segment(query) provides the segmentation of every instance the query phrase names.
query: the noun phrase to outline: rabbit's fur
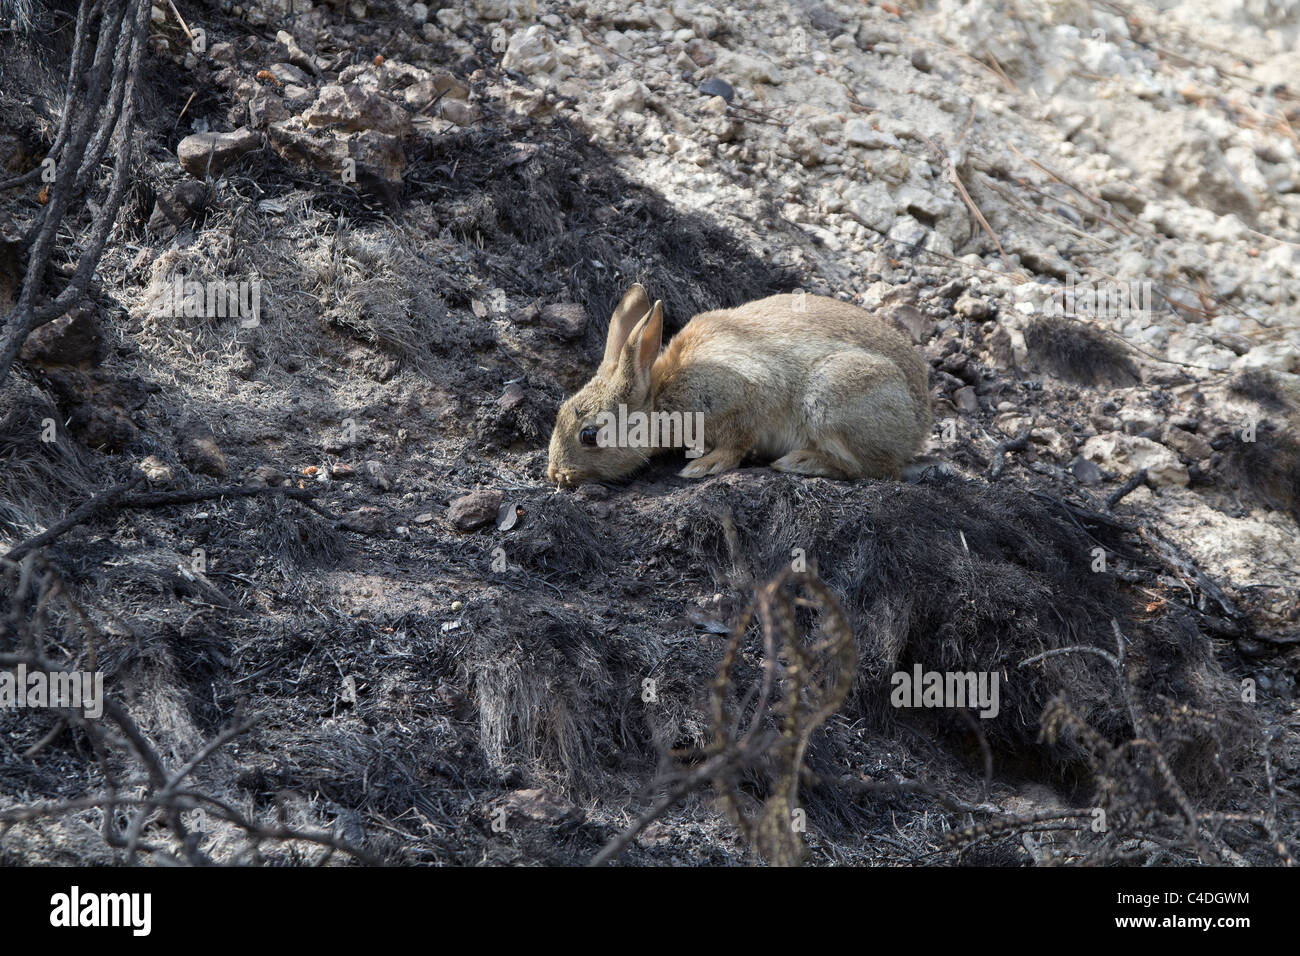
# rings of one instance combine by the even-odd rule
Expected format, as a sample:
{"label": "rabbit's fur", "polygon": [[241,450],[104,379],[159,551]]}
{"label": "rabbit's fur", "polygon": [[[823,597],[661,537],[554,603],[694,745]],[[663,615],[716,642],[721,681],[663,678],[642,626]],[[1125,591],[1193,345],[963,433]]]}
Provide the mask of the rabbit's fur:
{"label": "rabbit's fur", "polygon": [[560,407],[550,444],[548,478],[561,485],[623,477],[642,467],[659,448],[592,445],[597,428],[626,405],[626,412],[702,413],[704,455],[690,459],[680,474],[695,478],[733,469],[751,452],[781,471],[838,478],[895,478],[924,442],[931,423],[927,366],[901,331],[858,307],[827,297],[780,295],[695,316],[662,351],[662,303],[651,304],[639,283],[626,293],[611,319],[604,358],[594,378]]}

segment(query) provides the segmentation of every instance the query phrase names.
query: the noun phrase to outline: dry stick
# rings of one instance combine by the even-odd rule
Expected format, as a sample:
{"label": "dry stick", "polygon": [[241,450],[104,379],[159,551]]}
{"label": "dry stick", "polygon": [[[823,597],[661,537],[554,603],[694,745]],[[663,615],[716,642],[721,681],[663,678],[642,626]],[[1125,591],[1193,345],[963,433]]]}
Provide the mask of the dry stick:
{"label": "dry stick", "polygon": [[[0,384],[4,381],[25,340],[34,329],[63,313],[84,294],[95,271],[129,184],[134,122],[134,93],[150,6],[149,0],[124,0],[120,14],[108,17],[109,23],[102,24],[81,113],[59,162],[50,199],[29,254],[27,270],[19,298],[0,329]],[[53,300],[38,306],[36,301],[61,223],[76,194],[76,189],[92,127],[102,111],[111,113],[120,89],[122,108],[117,124],[119,143],[110,191],[94,219],[92,230],[70,282]],[[126,70],[113,69],[114,86],[104,89],[113,60],[109,53],[118,30],[131,37]],[[134,23],[126,16],[133,2],[137,7]]]}
{"label": "dry stick", "polygon": [[1023,451],[1027,446],[1030,435],[1030,429],[1025,429],[1022,433],[1013,439],[1001,442],[995,447],[989,473],[989,481],[995,481],[999,479],[1005,467],[1006,453],[1013,451]]}
{"label": "dry stick", "polygon": [[338,516],[326,510],[314,501],[315,491],[306,488],[261,486],[223,486],[210,489],[191,489],[168,492],[148,492],[125,497],[120,504],[120,508],[139,508],[162,507],[181,504],[191,504],[223,497],[251,497],[265,495],[281,495],[302,502],[326,517],[336,520]]}
{"label": "dry stick", "polygon": [[[1062,229],[1083,240],[1096,243],[1107,251],[1114,250],[1114,244],[1074,226],[1063,222],[1044,211],[1036,208],[1013,194],[1009,189],[1005,189],[986,173],[982,173],[986,186],[1002,196],[1009,204],[1017,207],[1026,213],[1053,228]],[[1046,198],[1054,198],[1026,182],[1025,187]],[[1083,214],[1087,213],[1062,199],[1056,200],[1059,204],[1068,205]]]}
{"label": "dry stick", "polygon": [[1241,613],[1232,600],[1218,585],[1196,566],[1192,559],[1170,542],[1145,528],[1139,528],[1138,533],[1164,562],[1184,578],[1192,580],[1202,592],[1214,600],[1232,620],[1237,621],[1241,619]]}
{"label": "dry stick", "polygon": [[1063,185],[1102,210],[1106,214],[1095,216],[1120,231],[1132,235],[1136,235],[1135,231],[1121,222],[1111,219],[1109,215],[1113,210],[1112,205],[1101,197],[1092,195],[1081,189],[1041,162],[1020,152],[1013,144],[1008,142],[1008,147],[1018,156],[1035,167],[1055,181]]}
{"label": "dry stick", "polygon": [[[104,712],[122,731],[147,773],[153,793],[143,797],[120,797],[104,751],[102,733],[94,721],[87,721],[74,711],[67,711],[69,719],[76,720],[89,736],[107,782],[108,790],[104,795],[61,802],[0,810],[0,823],[11,824],[82,809],[105,807],[103,834],[105,841],[113,847],[125,847],[132,858],[142,848],[139,838],[144,822],[154,809],[162,809],[170,827],[182,845],[186,845],[188,833],[180,818],[180,811],[193,805],[181,806],[183,800],[207,803],[217,808],[219,816],[238,826],[257,839],[301,840],[318,843],[332,850],[342,850],[365,862],[371,862],[369,855],[330,834],[299,831],[286,827],[269,828],[245,818],[227,804],[213,797],[190,790],[176,789],[191,772],[218,749],[252,726],[247,723],[231,726],[207,743],[174,774],[168,775],[161,758],[129,714],[114,701],[105,700]],[[39,656],[0,652],[0,666],[13,666],[20,663],[49,672],[58,671],[58,665]],[[118,805],[140,807],[126,839],[113,829],[113,812]]]}
{"label": "dry stick", "polygon": [[1283,837],[1277,822],[1278,810],[1278,799],[1276,781],[1271,758],[1270,742],[1266,734],[1264,745],[1264,754],[1265,776],[1269,794],[1270,804],[1269,813],[1265,815],[1264,829],[1275,843],[1275,848],[1287,867],[1295,866],[1295,860]]}
{"label": "dry stick", "polygon": [[[74,112],[72,108],[73,98],[76,92],[77,78],[85,68],[86,36],[89,24],[98,16],[102,0],[95,0],[94,4],[83,1],[78,7],[72,52],[69,58],[69,66],[63,107],[60,124],[53,144],[47,153],[47,157],[57,156],[64,145]],[[6,189],[36,180],[41,174],[42,168],[38,166],[29,172],[0,183],[0,189]]]}
{"label": "dry stick", "polygon": [[107,100],[96,133],[80,163],[73,191],[74,195],[80,195],[89,185],[92,174],[99,164],[116,128],[126,94],[125,76],[130,64],[130,51],[134,38],[131,29],[123,29],[114,54],[115,67]]}
{"label": "dry stick", "polygon": [[946,809],[954,813],[965,814],[1002,812],[1000,807],[989,803],[973,804],[965,801],[933,785],[918,780],[910,781],[866,781],[842,777],[834,782],[810,773],[806,777],[813,786],[832,783],[864,793],[905,793],[929,796]]}
{"label": "dry stick", "polygon": [[[1067,653],[1092,653],[1105,659],[1115,672],[1136,739],[1128,742],[1128,746],[1142,746],[1149,750],[1159,776],[1164,783],[1168,793],[1183,814],[1188,828],[1188,838],[1199,855],[1205,855],[1202,843],[1202,831],[1195,808],[1170,767],[1152,732],[1145,714],[1138,704],[1132,683],[1128,676],[1126,666],[1128,640],[1122,632],[1117,621],[1112,619],[1111,624],[1117,645],[1117,653],[1113,654],[1098,647],[1082,645],[1050,650],[1026,659],[1020,663],[1020,667]],[[1222,856],[1234,856],[1233,851],[1216,838],[1210,837],[1212,848]]]}
{"label": "dry stick", "polygon": [[[120,37],[129,3],[124,1],[118,7],[112,8],[101,16],[90,62],[85,59],[91,48],[87,45],[70,81],[73,85],[67,92],[65,106],[69,113],[62,122],[70,132],[56,165],[54,182],[43,215],[34,221],[28,235],[36,234],[18,304],[21,308],[30,308],[43,276],[58,228],[76,193],[72,188],[98,117],[112,91],[106,86],[117,60],[115,39]],[[84,85],[84,91],[77,88]]]}
{"label": "dry stick", "polygon": [[13,187],[33,182],[39,178],[43,170],[39,165],[26,173],[4,180],[0,180],[0,191],[9,189]]}
{"label": "dry stick", "polygon": [[[249,820],[224,801],[196,791],[186,789],[175,792],[175,810],[188,810],[204,803],[216,809],[216,815],[259,839],[299,840],[346,852],[363,862],[374,862],[369,854],[324,831],[304,831],[282,826],[272,828]],[[11,824],[31,821],[46,817],[84,810],[103,808],[110,811],[117,806],[155,806],[156,798],[122,796],[112,793],[42,804],[36,804],[0,809],[0,823]]]}
{"label": "dry stick", "polygon": [[253,726],[254,722],[250,721],[232,725],[211,740],[183,765],[181,769],[170,776],[165,785],[150,798],[149,804],[141,807],[134,818],[128,831],[127,850],[128,860],[134,862],[141,833],[146,822],[155,807],[169,805],[173,796],[185,778],[205,760],[226,743],[245,732]]}
{"label": "dry stick", "polygon": [[688,794],[702,785],[738,757],[738,753],[723,753],[712,756],[671,788],[649,809],[616,836],[605,844],[588,865],[592,867],[604,866],[624,851],[636,836],[647,826],[661,816]]}
{"label": "dry stick", "polygon": [[[1034,830],[1077,829],[1088,826],[1086,819],[1092,815],[1090,810],[1041,811],[1024,815],[1008,817],[948,832],[944,838],[947,845],[970,844],[995,837]],[[1084,821],[1073,824],[1068,821]]]}
{"label": "dry stick", "polygon": [[168,0],[168,4],[172,12],[176,17],[182,28],[189,39],[193,42],[194,36],[184,19],[179,12],[173,0]]}
{"label": "dry stick", "polygon": [[1021,273],[1015,272],[999,239],[969,193],[954,163],[938,146],[934,141],[922,134],[929,146],[941,159],[946,169],[947,177],[957,189],[961,197],[985,232],[993,242],[1001,257],[1008,277],[1024,282],[1028,278]]}
{"label": "dry stick", "polygon": [[17,545],[0,559],[0,562],[17,562],[30,553],[47,545],[75,526],[87,520],[98,513],[117,504],[124,495],[144,481],[143,476],[138,476],[131,481],[120,484],[86,501],[62,519],[39,534]]}
{"label": "dry stick", "polygon": [[1111,511],[1126,496],[1140,486],[1147,484],[1148,475],[1146,469],[1142,469],[1127,480],[1117,489],[1108,496],[1105,501],[1105,507],[1107,511]]}
{"label": "dry stick", "polygon": [[[673,785],[654,805],[603,847],[590,863],[593,867],[605,865],[622,852],[641,831],[686,796],[712,779],[726,795],[724,775],[738,767],[748,765],[771,749],[778,740],[790,750],[791,779],[786,797],[793,804],[800,766],[812,732],[843,703],[856,667],[840,667],[838,684],[828,692],[823,703],[797,726],[803,674],[809,670],[811,653],[824,650],[855,658],[856,650],[842,612],[824,585],[812,575],[795,575],[788,570],[763,588],[748,606],[734,627],[714,682],[711,705],[714,732],[713,755]],[[762,625],[764,644],[764,667],[758,686],[752,688],[730,728],[733,741],[748,702],[755,696],[760,700],[742,737],[727,747],[727,723],[723,699],[741,643],[757,613]],[[815,595],[836,626],[838,634],[804,651],[790,640],[778,646],[776,615],[787,632],[793,628],[792,611],[782,589],[790,578],[800,581]],[[760,733],[775,690],[778,662],[783,655],[790,658],[782,737],[776,739]],[[753,822],[741,815],[737,807],[738,823],[748,840],[752,835]],[[778,593],[784,600],[776,607]]]}
{"label": "dry stick", "polygon": [[88,501],[46,531],[18,545],[3,557],[0,561],[16,561],[28,553],[49,543],[70,529],[100,511],[160,507],[195,503],[225,497],[247,497],[278,494],[301,502],[331,520],[337,520],[337,516],[313,501],[314,491],[290,487],[226,486],[210,489],[167,492],[151,492],[133,495],[127,493],[144,479],[139,477],[132,482],[119,486]]}
{"label": "dry stick", "polygon": [[283,840],[299,840],[315,843],[330,849],[348,853],[363,863],[371,864],[376,861],[369,853],[326,831],[304,831],[285,826],[268,827],[248,819],[224,801],[206,794],[190,790],[182,790],[177,793],[178,797],[185,797],[212,806],[220,817],[244,830],[259,841],[264,839]]}
{"label": "dry stick", "polygon": [[66,718],[60,717],[55,723],[51,730],[22,754],[23,759],[31,760],[58,737],[69,724]]}

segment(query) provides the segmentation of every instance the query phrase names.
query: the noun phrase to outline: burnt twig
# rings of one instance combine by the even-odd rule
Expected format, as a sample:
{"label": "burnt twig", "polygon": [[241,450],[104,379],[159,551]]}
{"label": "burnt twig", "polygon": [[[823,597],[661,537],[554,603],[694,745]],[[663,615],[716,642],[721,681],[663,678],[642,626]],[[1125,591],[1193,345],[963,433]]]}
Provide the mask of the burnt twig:
{"label": "burnt twig", "polygon": [[1141,469],[1127,480],[1117,489],[1108,496],[1105,501],[1105,507],[1107,511],[1111,511],[1126,496],[1140,486],[1148,485],[1148,475],[1146,469]]}
{"label": "burnt twig", "polygon": [[989,481],[995,481],[999,479],[1005,467],[1005,457],[1008,452],[1017,451],[1023,451],[1027,446],[1031,430],[1027,429],[1015,438],[1001,442],[994,448],[989,474]]}
{"label": "burnt twig", "polygon": [[332,520],[339,518],[314,501],[314,491],[305,488],[258,486],[222,486],[214,488],[128,494],[144,479],[137,478],[131,482],[121,485],[89,500],[44,532],[16,546],[0,560],[16,562],[25,555],[48,544],[75,526],[104,511],[150,508],[189,504],[222,498],[270,495],[281,495],[301,502],[313,510]]}

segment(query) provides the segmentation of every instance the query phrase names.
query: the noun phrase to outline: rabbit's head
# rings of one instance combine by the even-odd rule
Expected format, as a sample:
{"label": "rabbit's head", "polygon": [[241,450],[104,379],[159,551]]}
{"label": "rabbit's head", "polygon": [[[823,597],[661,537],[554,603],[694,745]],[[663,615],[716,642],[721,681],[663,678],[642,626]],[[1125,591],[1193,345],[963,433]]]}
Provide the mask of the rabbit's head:
{"label": "rabbit's head", "polygon": [[621,407],[624,414],[652,411],[651,369],[660,351],[662,339],[662,303],[656,302],[652,309],[643,286],[635,283],[626,293],[611,317],[603,359],[593,379],[561,405],[549,446],[548,478],[559,485],[575,485],[587,480],[615,479],[632,473],[648,461],[648,449],[623,445],[618,442],[617,423]]}

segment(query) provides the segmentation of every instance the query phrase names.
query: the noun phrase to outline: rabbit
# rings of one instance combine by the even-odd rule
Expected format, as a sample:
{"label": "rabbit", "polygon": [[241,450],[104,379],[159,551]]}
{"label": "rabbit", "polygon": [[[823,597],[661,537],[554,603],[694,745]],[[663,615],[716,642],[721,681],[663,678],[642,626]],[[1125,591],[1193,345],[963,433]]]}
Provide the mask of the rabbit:
{"label": "rabbit", "polygon": [[644,287],[635,283],[622,298],[610,321],[603,359],[593,379],[560,406],[549,447],[548,479],[561,486],[626,477],[647,463],[651,454],[666,450],[645,440],[615,441],[615,421],[642,413],[648,418],[698,420],[703,424],[680,475],[693,479],[734,469],[751,453],[781,472],[841,479],[901,477],[903,465],[921,448],[931,427],[927,364],[902,332],[857,306],[830,298],[810,295],[775,295],[734,308],[699,313],[662,350],[663,303],[650,304]]}

